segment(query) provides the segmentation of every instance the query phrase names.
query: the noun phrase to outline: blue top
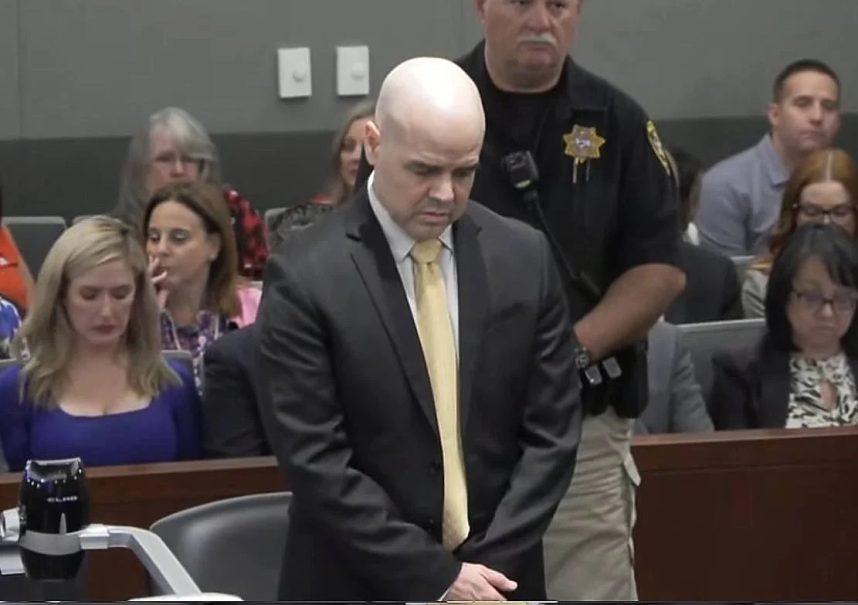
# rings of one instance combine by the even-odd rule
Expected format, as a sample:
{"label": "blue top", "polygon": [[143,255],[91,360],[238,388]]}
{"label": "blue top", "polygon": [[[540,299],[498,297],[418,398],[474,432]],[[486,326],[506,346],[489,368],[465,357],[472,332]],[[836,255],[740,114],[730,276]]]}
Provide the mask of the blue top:
{"label": "blue top", "polygon": [[0,358],[7,359],[11,357],[10,348],[12,339],[21,325],[21,320],[17,309],[14,304],[1,297],[0,298]]}
{"label": "blue top", "polygon": [[10,471],[21,471],[28,459],[56,459],[80,457],[86,466],[118,465],[200,458],[202,454],[200,401],[190,372],[178,363],[170,361],[170,365],[181,380],[181,385],[169,387],[154,397],[145,409],[93,417],[71,415],[58,408],[47,410],[34,407],[29,399],[19,404],[19,385],[20,367],[16,365],[0,373],[0,440]]}

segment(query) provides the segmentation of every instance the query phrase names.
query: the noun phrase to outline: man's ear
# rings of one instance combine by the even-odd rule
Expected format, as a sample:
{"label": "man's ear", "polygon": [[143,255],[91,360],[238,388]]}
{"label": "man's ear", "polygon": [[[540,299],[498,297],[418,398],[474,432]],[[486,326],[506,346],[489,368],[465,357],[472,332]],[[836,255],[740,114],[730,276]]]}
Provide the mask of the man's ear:
{"label": "man's ear", "polygon": [[771,129],[774,129],[777,125],[779,121],[780,117],[780,111],[781,109],[778,103],[773,102],[768,105],[767,115],[768,121]]}
{"label": "man's ear", "polygon": [[475,8],[478,18],[481,23],[485,23],[485,5],[488,0],[474,0],[474,4]]}
{"label": "man's ear", "polygon": [[378,157],[378,152],[381,142],[381,134],[378,126],[374,120],[368,120],[365,126],[365,135],[364,148],[367,160],[371,165],[375,165]]}

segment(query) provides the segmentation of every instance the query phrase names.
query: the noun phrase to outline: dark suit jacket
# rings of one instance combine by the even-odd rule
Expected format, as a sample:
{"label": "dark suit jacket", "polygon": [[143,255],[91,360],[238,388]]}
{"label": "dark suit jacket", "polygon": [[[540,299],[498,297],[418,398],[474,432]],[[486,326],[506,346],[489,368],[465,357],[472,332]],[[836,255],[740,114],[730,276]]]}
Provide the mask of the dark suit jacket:
{"label": "dark suit jacket", "polygon": [[[722,353],[713,357],[713,387],[711,401],[711,414],[717,430],[756,428],[785,428],[788,410],[790,373],[788,352],[775,350],[767,344],[765,338],[755,346],[730,353]],[[858,376],[858,360],[850,358],[849,362],[854,375]]]}
{"label": "dark suit jacket", "polygon": [[206,348],[204,356],[204,387],[202,401],[203,423],[203,447],[207,457],[235,457],[268,455],[272,453],[267,431],[271,421],[264,421],[259,409],[255,382],[258,377],[258,369],[254,361],[254,325],[228,332]]}
{"label": "dark suit jacket", "polygon": [[678,324],[739,319],[743,317],[740,294],[741,290],[735,266],[731,259],[715,252],[695,246],[683,241],[680,245],[679,265],[686,275],[686,287],[684,292],[675,299],[665,314],[665,318],[669,323]]}
{"label": "dark suit jacket", "polygon": [[547,243],[536,230],[497,215],[472,202],[453,230],[459,296],[460,422],[468,491],[470,535],[454,554],[440,547],[443,495],[441,452],[431,389],[414,321],[388,244],[363,189],[350,204],[280,247],[268,265],[259,323],[259,357],[278,432],[278,457],[294,493],[282,575],[282,600],[437,600],[457,577],[461,561],[484,563],[520,582],[514,598],[544,599],[541,538],[571,478],[580,431],[579,385],[572,364],[570,326],[559,281]]}

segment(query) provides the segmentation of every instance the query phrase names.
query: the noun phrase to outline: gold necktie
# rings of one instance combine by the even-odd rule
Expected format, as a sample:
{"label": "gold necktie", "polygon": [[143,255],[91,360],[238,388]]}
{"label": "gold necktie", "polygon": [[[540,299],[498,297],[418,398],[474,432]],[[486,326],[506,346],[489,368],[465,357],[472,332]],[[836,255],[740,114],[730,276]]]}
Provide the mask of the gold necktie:
{"label": "gold necktie", "polygon": [[415,288],[418,331],[431,383],[442,449],[444,490],[442,541],[445,549],[452,551],[464,541],[469,532],[466,482],[459,428],[458,409],[458,364],[444,281],[437,259],[442,245],[438,238],[416,243],[411,252],[411,256],[415,264]]}

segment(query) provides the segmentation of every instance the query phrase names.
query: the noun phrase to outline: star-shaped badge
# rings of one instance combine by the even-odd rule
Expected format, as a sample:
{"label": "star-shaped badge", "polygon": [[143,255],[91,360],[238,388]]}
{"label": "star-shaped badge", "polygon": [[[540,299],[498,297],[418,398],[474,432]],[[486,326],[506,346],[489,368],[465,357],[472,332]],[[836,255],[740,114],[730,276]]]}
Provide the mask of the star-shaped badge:
{"label": "star-shaped badge", "polygon": [[574,158],[576,164],[585,162],[591,159],[600,159],[600,150],[606,141],[606,139],[598,135],[595,127],[583,127],[576,124],[570,133],[563,134],[563,139],[566,144],[565,154]]}

